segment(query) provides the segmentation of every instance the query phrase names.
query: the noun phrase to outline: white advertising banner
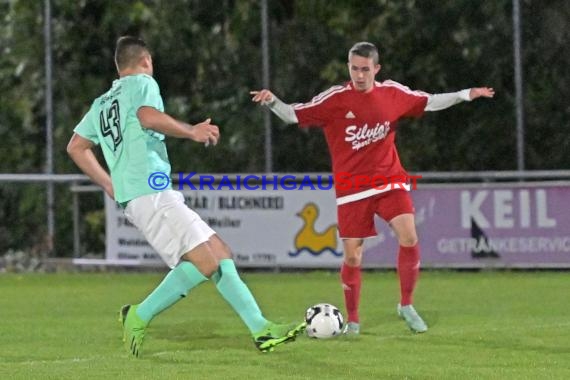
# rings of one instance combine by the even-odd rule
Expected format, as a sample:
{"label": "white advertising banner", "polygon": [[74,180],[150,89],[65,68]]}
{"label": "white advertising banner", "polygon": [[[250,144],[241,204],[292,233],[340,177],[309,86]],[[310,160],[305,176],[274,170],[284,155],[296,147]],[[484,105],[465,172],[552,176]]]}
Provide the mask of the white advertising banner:
{"label": "white advertising banner", "polygon": [[[422,267],[517,268],[570,268],[570,215],[568,206],[570,183],[500,183],[490,184],[425,185],[411,192],[416,210],[416,223],[421,247]],[[336,208],[333,190],[300,190],[293,190],[184,190],[186,201],[232,248],[237,265],[243,267],[338,268],[342,261],[342,246],[336,230]],[[109,199],[106,204],[107,214],[107,261],[128,265],[155,264],[161,261],[136,228],[127,221],[119,207]],[[377,218],[376,223],[377,237],[365,240],[362,266],[369,268],[394,268],[399,246],[394,234],[385,222]]]}
{"label": "white advertising banner", "polygon": [[[231,248],[237,265],[243,267],[271,267],[338,268],[342,260],[341,246],[336,227],[336,208],[333,190],[277,190],[273,191],[223,190],[196,191],[184,189],[185,202],[205,220]],[[153,265],[161,262],[160,258],[136,228],[128,222],[121,208],[108,197],[106,203],[106,251],[107,259],[115,263]]]}

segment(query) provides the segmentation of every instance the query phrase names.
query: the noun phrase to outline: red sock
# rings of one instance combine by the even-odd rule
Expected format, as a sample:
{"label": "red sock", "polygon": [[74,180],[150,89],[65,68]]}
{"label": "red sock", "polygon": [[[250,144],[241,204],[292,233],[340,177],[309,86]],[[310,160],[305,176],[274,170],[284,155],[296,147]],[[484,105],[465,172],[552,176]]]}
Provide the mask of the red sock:
{"label": "red sock", "polygon": [[360,298],[361,280],[361,267],[359,266],[353,267],[349,266],[344,262],[341,267],[341,279],[344,292],[345,302],[348,315],[348,319],[347,322],[354,322],[358,323],[359,321],[358,311]]}
{"label": "red sock", "polygon": [[409,305],[413,303],[413,293],[419,276],[420,266],[420,257],[419,246],[417,243],[415,246],[407,247],[400,246],[398,257],[398,271],[400,283],[401,297],[400,304],[403,306]]}

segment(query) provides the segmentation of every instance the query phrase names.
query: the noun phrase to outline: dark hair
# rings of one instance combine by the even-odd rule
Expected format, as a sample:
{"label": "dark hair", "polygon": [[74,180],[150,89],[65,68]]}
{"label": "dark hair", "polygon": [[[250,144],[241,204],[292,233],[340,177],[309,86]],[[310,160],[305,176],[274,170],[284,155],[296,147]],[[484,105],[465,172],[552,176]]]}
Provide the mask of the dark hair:
{"label": "dark hair", "polygon": [[348,58],[350,59],[350,55],[355,55],[360,56],[366,58],[372,58],[375,65],[379,63],[379,55],[378,50],[374,44],[367,42],[359,42],[354,44],[349,51]]}
{"label": "dark hair", "polygon": [[115,61],[118,68],[120,70],[136,65],[140,59],[143,53],[150,53],[145,42],[139,38],[131,36],[122,36],[117,40],[115,52]]}

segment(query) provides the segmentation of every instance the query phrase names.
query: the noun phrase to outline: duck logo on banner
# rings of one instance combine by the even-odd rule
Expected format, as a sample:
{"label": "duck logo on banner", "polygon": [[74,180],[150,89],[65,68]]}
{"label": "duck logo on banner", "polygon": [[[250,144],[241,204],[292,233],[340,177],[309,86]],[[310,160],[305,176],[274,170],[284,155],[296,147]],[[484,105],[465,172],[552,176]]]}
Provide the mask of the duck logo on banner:
{"label": "duck logo on banner", "polygon": [[289,256],[295,257],[306,251],[315,257],[328,252],[338,257],[342,256],[342,252],[336,251],[338,242],[337,225],[333,224],[326,228],[324,232],[318,232],[315,228],[315,223],[319,215],[319,210],[316,204],[312,203],[307,203],[297,215],[302,219],[304,224],[295,237],[294,244],[296,251],[289,253]]}

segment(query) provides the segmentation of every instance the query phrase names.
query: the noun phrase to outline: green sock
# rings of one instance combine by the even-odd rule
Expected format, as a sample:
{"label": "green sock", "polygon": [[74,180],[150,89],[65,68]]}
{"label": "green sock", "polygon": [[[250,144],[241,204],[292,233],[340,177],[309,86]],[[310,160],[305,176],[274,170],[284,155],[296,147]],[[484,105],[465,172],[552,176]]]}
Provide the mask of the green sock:
{"label": "green sock", "polygon": [[220,263],[218,271],[212,277],[218,290],[224,298],[238,314],[252,334],[256,333],[262,330],[268,322],[263,316],[256,301],[248,288],[241,279],[234,264],[233,260],[229,259],[222,259]]}
{"label": "green sock", "polygon": [[161,312],[174,304],[187,295],[190,289],[191,289],[208,279],[189,261],[183,261],[168,273],[160,284],[155,289],[137,308],[137,315],[144,321],[148,323],[153,318]]}

